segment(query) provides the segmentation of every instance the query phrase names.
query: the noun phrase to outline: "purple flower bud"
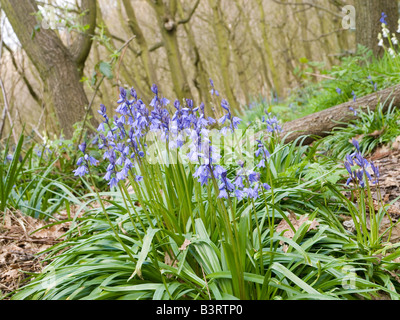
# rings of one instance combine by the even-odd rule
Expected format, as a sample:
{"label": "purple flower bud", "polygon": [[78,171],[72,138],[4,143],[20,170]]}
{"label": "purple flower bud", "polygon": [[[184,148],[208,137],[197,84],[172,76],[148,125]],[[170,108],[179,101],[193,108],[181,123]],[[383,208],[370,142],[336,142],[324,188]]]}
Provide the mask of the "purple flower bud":
{"label": "purple flower bud", "polygon": [[228,111],[229,113],[230,111],[230,106],[227,100],[223,99],[222,99],[221,103],[221,107]]}
{"label": "purple flower bud", "polygon": [[153,84],[151,88],[151,91],[156,95],[158,95],[158,88],[156,84]]}
{"label": "purple flower bud", "polygon": [[80,145],[79,146],[79,150],[83,153],[85,153],[86,147],[86,142],[84,142]]}
{"label": "purple flower bud", "polygon": [[264,183],[263,186],[265,190],[269,191],[271,188],[269,185],[270,184]]}
{"label": "purple flower bud", "polygon": [[356,147],[357,151],[360,151],[360,147],[358,141],[354,138],[353,137],[352,144]]}

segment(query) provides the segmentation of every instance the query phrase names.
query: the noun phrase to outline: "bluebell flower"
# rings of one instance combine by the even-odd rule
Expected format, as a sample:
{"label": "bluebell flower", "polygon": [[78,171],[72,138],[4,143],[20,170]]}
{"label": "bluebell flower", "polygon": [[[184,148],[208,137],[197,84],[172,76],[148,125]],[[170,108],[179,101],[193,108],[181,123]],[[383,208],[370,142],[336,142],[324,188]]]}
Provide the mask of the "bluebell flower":
{"label": "bluebell flower", "polygon": [[354,108],[350,107],[349,106],[349,110],[353,112],[355,117],[356,115],[357,117],[357,112]]}
{"label": "bluebell flower", "polygon": [[360,152],[360,148],[359,143],[354,137],[352,140],[352,144],[356,147],[357,151]]}
{"label": "bluebell flower", "polygon": [[357,98],[356,94],[355,93],[353,89],[352,93],[351,93],[353,97],[353,101],[355,102]]}
{"label": "bluebell flower", "polygon": [[76,170],[73,171],[75,176],[83,176],[87,174],[88,173],[88,169],[86,165],[81,165],[83,166],[79,166]]}
{"label": "bluebell flower", "polygon": [[375,166],[374,162],[371,162],[370,164],[373,171],[374,175],[375,178],[373,182],[374,184],[379,182],[380,175],[379,170],[379,168]]}
{"label": "bluebell flower", "polygon": [[269,184],[265,183],[264,182],[263,187],[266,191],[268,191],[272,188],[271,187]]}
{"label": "bluebell flower", "polygon": [[119,101],[118,99],[117,103],[120,104],[126,101],[127,92],[126,91],[124,88],[120,87],[120,92]]}
{"label": "bluebell flower", "polygon": [[259,184],[257,183],[256,183],[253,188],[245,188],[244,190],[245,194],[246,192],[249,198],[257,199],[259,196],[259,191],[258,193],[259,188]]}
{"label": "bluebell flower", "polygon": [[382,12],[380,20],[381,23],[387,25],[387,20],[386,22],[387,15],[383,12]]}
{"label": "bluebell flower", "polygon": [[339,88],[336,88],[336,92],[340,95],[342,92],[343,91]]}
{"label": "bluebell flower", "polygon": [[272,116],[272,114],[265,111],[266,116],[263,116],[262,118],[262,122],[267,124],[267,131],[271,133],[275,132],[278,133],[282,132],[283,130],[279,123],[279,122],[276,116]]}
{"label": "bluebell flower", "polygon": [[235,184],[238,189],[242,189],[244,188],[243,179],[241,175],[240,175],[236,177],[235,180]]}
{"label": "bluebell flower", "polygon": [[210,83],[212,88],[210,92],[211,92],[211,96],[212,95],[216,94],[214,95],[219,96],[219,92],[215,89],[213,80],[212,79],[208,79],[210,80]]}
{"label": "bluebell flower", "polygon": [[[364,189],[366,181],[364,181],[364,176],[368,180],[374,182],[372,183],[377,183],[379,176],[379,171],[372,162],[370,164],[362,155],[360,151],[360,147],[358,141],[354,138],[352,142],[356,149],[356,152],[346,156],[346,161],[345,159],[344,165],[349,174],[349,178],[347,180],[346,185],[349,185],[351,181]],[[375,176],[374,180],[368,170],[370,166]],[[358,169],[353,170],[352,165],[357,165]]]}
{"label": "bluebell flower", "polygon": [[83,142],[83,143],[78,146],[80,147],[78,147],[81,152],[84,153],[85,153],[86,149],[86,142]]}
{"label": "bluebell flower", "polygon": [[98,131],[101,132],[99,131],[105,132],[104,122],[102,122],[98,127],[97,131]]}
{"label": "bluebell flower", "polygon": [[260,173],[256,172],[251,172],[248,176],[249,182],[252,183],[258,182],[260,179]]}
{"label": "bluebell flower", "polygon": [[245,194],[242,190],[238,189],[237,188],[234,192],[235,196],[238,200],[239,201],[241,201],[244,197],[245,199]]}
{"label": "bluebell flower", "polygon": [[158,88],[156,84],[153,84],[151,88],[151,91],[156,95],[158,95]]}
{"label": "bluebell flower", "polygon": [[77,176],[83,176],[90,172],[89,171],[88,167],[91,166],[97,166],[99,162],[99,161],[94,158],[95,157],[89,156],[86,152],[86,146],[87,148],[86,142],[84,142],[78,146],[79,150],[83,153],[83,157],[80,157],[77,162],[78,168],[75,170],[73,170],[74,175]]}
{"label": "bluebell flower", "polygon": [[226,190],[224,189],[220,190],[222,189],[219,190],[219,194],[218,198],[223,198],[228,199],[228,194]]}
{"label": "bluebell flower", "polygon": [[117,187],[118,185],[118,180],[114,177],[113,177],[108,184],[110,187],[110,188]]}

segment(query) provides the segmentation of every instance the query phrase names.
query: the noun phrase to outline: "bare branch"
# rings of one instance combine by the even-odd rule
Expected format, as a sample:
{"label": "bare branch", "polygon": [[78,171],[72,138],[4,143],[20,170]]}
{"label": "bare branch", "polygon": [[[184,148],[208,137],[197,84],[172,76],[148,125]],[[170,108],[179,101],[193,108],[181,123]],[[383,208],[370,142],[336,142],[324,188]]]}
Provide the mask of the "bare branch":
{"label": "bare branch", "polygon": [[278,4],[285,5],[302,6],[306,6],[313,7],[320,10],[324,11],[331,14],[331,15],[341,18],[344,17],[338,13],[335,12],[317,4],[308,2],[297,3],[293,2],[284,2],[276,0],[271,0]]}
{"label": "bare branch", "polygon": [[194,6],[187,17],[177,22],[178,26],[180,24],[184,24],[189,22],[194,14],[200,3],[200,0],[197,0]]}

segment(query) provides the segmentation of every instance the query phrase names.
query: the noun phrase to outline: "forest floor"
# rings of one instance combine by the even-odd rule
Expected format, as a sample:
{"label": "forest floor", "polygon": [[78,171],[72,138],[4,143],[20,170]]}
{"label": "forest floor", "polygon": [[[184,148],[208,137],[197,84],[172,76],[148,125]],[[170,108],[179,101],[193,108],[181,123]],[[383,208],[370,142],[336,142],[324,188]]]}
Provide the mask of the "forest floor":
{"label": "forest floor", "polygon": [[[66,222],[55,225],[51,225],[56,221],[46,221],[40,220],[24,215],[18,211],[15,212],[9,211],[1,217],[0,230],[0,298],[13,292],[25,283],[31,273],[40,273],[47,264],[44,260],[48,254],[38,254],[44,251],[63,240],[65,232],[69,230],[71,222]],[[56,218],[60,221],[69,219],[66,214],[60,213]]]}
{"label": "forest floor", "polygon": [[[39,254],[62,240],[64,235],[69,229],[71,222],[65,222],[57,225],[53,225],[55,221],[44,221],[35,219],[24,215],[20,212],[16,212],[9,211],[0,216],[0,298],[8,295],[16,290],[23,285],[32,273],[39,273],[46,265],[46,254]],[[381,196],[386,205],[400,196],[400,151],[396,151],[383,147],[376,150],[370,158],[380,169],[380,176],[379,183]],[[387,209],[393,223],[397,222],[400,217],[400,198]],[[392,231],[390,242],[393,244],[400,241],[400,223]],[[345,216],[343,225],[351,232],[353,225],[350,217]],[[379,208],[377,188],[374,186],[372,190],[376,208],[375,209]],[[390,225],[390,219],[387,217],[382,220],[382,230],[386,230]],[[68,218],[66,213],[61,212],[56,218],[60,221],[67,220]],[[346,196],[351,196],[348,192]]]}

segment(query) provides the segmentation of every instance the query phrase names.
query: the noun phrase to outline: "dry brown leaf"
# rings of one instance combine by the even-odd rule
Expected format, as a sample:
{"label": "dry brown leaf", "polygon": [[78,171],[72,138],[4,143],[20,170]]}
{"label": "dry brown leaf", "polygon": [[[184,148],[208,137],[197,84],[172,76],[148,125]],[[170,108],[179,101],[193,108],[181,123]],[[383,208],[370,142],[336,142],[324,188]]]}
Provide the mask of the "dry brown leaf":
{"label": "dry brown leaf", "polygon": [[377,137],[379,136],[384,132],[385,128],[384,128],[380,130],[375,130],[373,133],[369,134],[368,135],[368,136]]}
{"label": "dry brown leaf", "polygon": [[374,161],[381,159],[390,155],[392,151],[386,146],[378,147],[371,157],[371,160]]}
{"label": "dry brown leaf", "polygon": [[[164,263],[175,268],[179,267],[178,266],[178,262],[176,258],[171,258],[175,256],[173,254],[171,251],[171,255],[167,252],[165,252],[164,261]],[[167,273],[166,276],[167,278],[171,278],[174,276],[171,274]]]}
{"label": "dry brown leaf", "polygon": [[397,179],[396,179],[392,177],[387,177],[383,183],[380,185],[383,187],[385,187],[398,186],[398,182]]}
{"label": "dry brown leaf", "polygon": [[392,148],[396,150],[400,150],[400,136],[398,136],[395,140],[393,144],[392,143]]}
{"label": "dry brown leaf", "polygon": [[[288,223],[283,218],[276,228],[276,232],[280,233],[284,230],[283,237],[284,237],[292,239],[293,238],[295,233]],[[288,218],[291,223],[296,231],[305,223],[309,221],[308,216],[305,215],[301,216],[298,220],[294,212],[289,212]],[[312,230],[316,230],[319,225],[319,223],[315,220],[312,221],[308,223],[310,224],[308,231]]]}
{"label": "dry brown leaf", "polygon": [[363,139],[364,135],[365,134],[359,134],[361,135],[356,135],[356,136],[350,139],[349,138],[349,143],[352,143],[353,139],[358,140],[356,141],[361,141]]}
{"label": "dry brown leaf", "polygon": [[191,244],[191,241],[187,239],[186,238],[182,245],[179,249],[181,251],[182,251],[186,250],[189,245]]}

